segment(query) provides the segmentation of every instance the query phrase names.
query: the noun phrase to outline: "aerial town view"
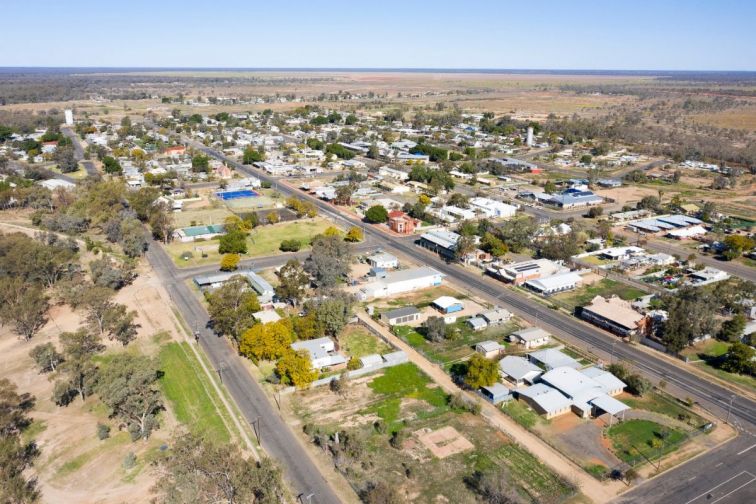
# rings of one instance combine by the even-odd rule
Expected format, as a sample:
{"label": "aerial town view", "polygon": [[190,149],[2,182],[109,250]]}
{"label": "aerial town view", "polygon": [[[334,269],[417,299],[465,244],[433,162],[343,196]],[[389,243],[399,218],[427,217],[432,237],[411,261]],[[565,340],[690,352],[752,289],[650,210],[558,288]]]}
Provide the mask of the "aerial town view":
{"label": "aerial town view", "polygon": [[743,504],[756,502],[756,6],[742,1],[497,2],[221,1],[217,1],[8,3],[0,9],[0,446],[0,504],[238,503],[267,504]]}

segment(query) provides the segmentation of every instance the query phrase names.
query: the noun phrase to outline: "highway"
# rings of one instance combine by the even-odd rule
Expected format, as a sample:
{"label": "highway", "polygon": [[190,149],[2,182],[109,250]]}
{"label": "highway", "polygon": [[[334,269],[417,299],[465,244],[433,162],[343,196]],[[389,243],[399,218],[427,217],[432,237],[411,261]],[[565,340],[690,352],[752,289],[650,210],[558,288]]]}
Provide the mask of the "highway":
{"label": "highway", "polygon": [[[438,257],[414,245],[411,239],[389,235],[352,217],[343,215],[331,205],[312,196],[279,183],[279,191],[309,200],[317,205],[321,213],[338,222],[363,227],[366,237],[372,237],[384,243],[385,250],[403,255],[436,268],[457,284],[492,303],[505,306],[519,316],[534,323],[569,343],[585,349],[608,362],[615,361],[627,361],[654,382],[667,381],[667,390],[678,397],[689,397],[721,419],[726,419],[740,431],[740,436],[693,462],[701,465],[697,471],[705,471],[709,467],[725,467],[721,470],[707,473],[707,477],[688,481],[683,485],[686,493],[677,495],[676,489],[690,465],[682,465],[666,473],[658,481],[675,496],[659,499],[655,492],[657,484],[655,479],[632,490],[639,496],[631,502],[650,503],[656,502],[697,504],[701,501],[683,501],[685,494],[692,494],[689,500],[702,493],[706,496],[711,488],[720,484],[724,487],[732,476],[727,468],[734,455],[743,450],[743,444],[754,444],[753,428],[756,423],[756,404],[750,399],[736,395],[729,389],[701,378],[661,357],[621,342],[618,338],[595,327],[529,299],[495,280],[455,264],[449,264]],[[215,151],[193,141],[187,141],[194,147],[242,172],[269,182],[279,182],[263,172],[241,164]],[[723,504],[736,493],[720,497]]]}
{"label": "highway", "polygon": [[289,483],[296,494],[313,495],[307,504],[336,504],[340,501],[294,434],[274,409],[261,387],[252,377],[237,354],[223,337],[218,337],[208,328],[209,320],[207,312],[182,279],[176,277],[176,269],[171,259],[159,245],[154,244],[147,252],[147,258],[190,328],[199,330],[201,346],[246,420],[252,425],[259,425],[259,441],[265,452],[280,464]]}

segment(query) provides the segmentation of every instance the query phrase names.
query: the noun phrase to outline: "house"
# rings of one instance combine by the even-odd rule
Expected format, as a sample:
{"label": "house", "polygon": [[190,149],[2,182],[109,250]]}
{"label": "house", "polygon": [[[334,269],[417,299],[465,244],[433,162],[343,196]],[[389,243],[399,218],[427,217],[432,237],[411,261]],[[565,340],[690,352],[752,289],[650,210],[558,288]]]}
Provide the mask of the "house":
{"label": "house", "polygon": [[339,366],[345,366],[347,361],[345,356],[336,351],[334,341],[328,337],[316,338],[318,339],[298,341],[291,344],[291,348],[296,351],[304,350],[310,354],[312,369],[333,368]]}
{"label": "house", "polygon": [[607,299],[601,296],[596,296],[590,303],[582,308],[580,314],[581,318],[595,324],[623,337],[629,337],[641,335],[645,335],[650,327],[649,318],[639,313],[633,309],[630,302],[623,300],[617,296],[613,296]]}
{"label": "house", "polygon": [[319,187],[314,190],[314,195],[320,199],[329,201],[336,199],[337,195],[335,187],[329,186],[322,186],[324,187]]}
{"label": "house", "polygon": [[516,213],[517,207],[498,201],[482,197],[474,197],[469,200],[469,205],[472,210],[488,218],[512,218]]}
{"label": "house", "polygon": [[433,301],[431,305],[444,314],[449,314],[459,312],[464,310],[464,306],[462,302],[453,297],[449,296],[441,296]]}
{"label": "house", "polygon": [[476,332],[484,330],[488,325],[486,320],[479,316],[471,317],[465,322],[470,326],[472,330]]}
{"label": "house", "polygon": [[221,286],[232,278],[236,277],[240,277],[247,281],[251,288],[256,292],[261,303],[269,303],[273,298],[275,294],[273,287],[264,279],[257,274],[251,271],[238,271],[236,272],[223,272],[206,275],[200,275],[193,278],[194,283],[201,289],[214,289]]}
{"label": "house", "polygon": [[518,397],[540,414],[550,419],[570,411],[573,402],[555,389],[543,383],[539,383],[518,391]]}
{"label": "house", "polygon": [[382,166],[384,167],[379,168],[378,174],[383,177],[391,178],[402,182],[409,179],[409,175],[407,172],[397,169],[386,166]]}
{"label": "house", "polygon": [[495,326],[500,325],[505,323],[511,319],[512,315],[509,311],[503,308],[498,308],[497,308],[483,312],[480,315],[487,323],[490,326]]}
{"label": "house", "polygon": [[381,318],[384,322],[391,326],[402,324],[414,323],[419,320],[421,315],[419,310],[413,306],[408,306],[399,308],[382,313]]}
{"label": "house", "polygon": [[700,286],[709,284],[729,279],[730,275],[724,271],[711,267],[706,267],[701,270],[690,269],[688,275],[689,279],[687,283],[696,286]]}
{"label": "house", "polygon": [[537,366],[533,364],[523,357],[509,355],[499,361],[499,369],[500,373],[503,377],[517,386],[520,386],[526,383],[531,384],[544,372]]}
{"label": "house", "polygon": [[253,313],[253,317],[261,323],[263,324],[274,323],[281,320],[281,316],[277,312],[273,310],[264,310]]}
{"label": "house", "polygon": [[176,158],[179,157],[183,156],[186,152],[186,148],[187,147],[178,145],[176,146],[169,147],[165,149],[165,154],[168,156]]}
{"label": "house", "polygon": [[476,218],[476,213],[471,210],[451,205],[452,206],[443,206],[438,209],[432,209],[428,212],[447,222],[452,223],[462,220],[472,220]]}
{"label": "house", "polygon": [[543,295],[549,295],[574,289],[582,283],[582,278],[578,273],[572,272],[565,272],[543,278],[529,280],[525,282],[525,286]]}
{"label": "house", "polygon": [[550,339],[550,334],[541,328],[535,327],[524,329],[512,333],[509,337],[510,342],[516,343],[522,345],[527,349],[539,347],[549,343]]}
{"label": "house", "polygon": [[612,399],[607,390],[611,389],[615,395],[624,390],[625,384],[608,372],[591,372],[595,376],[600,377],[601,382],[584,373],[569,367],[558,367],[541,375],[540,381],[556,390],[571,401],[571,410],[580,417],[586,417],[595,412],[593,401],[600,398],[599,405],[604,405],[598,409],[605,411],[610,410],[618,413],[630,408],[618,401]]}
{"label": "house", "polygon": [[409,216],[402,211],[389,211],[388,227],[393,231],[400,234],[412,234],[417,226],[419,225],[420,221]]}
{"label": "house", "polygon": [[623,391],[626,386],[627,385],[614,375],[606,370],[593,366],[580,371],[583,374],[591,378],[598,383],[599,383],[603,390],[603,392],[611,396],[616,396],[623,392]]}
{"label": "house", "polygon": [[376,253],[366,258],[368,264],[374,268],[389,269],[394,269],[398,267],[399,263],[398,258],[391,254],[385,253]]}
{"label": "house", "polygon": [[511,400],[512,396],[509,389],[501,383],[494,383],[493,385],[481,387],[479,393],[486,399],[495,405]]}
{"label": "house", "polygon": [[56,178],[44,180],[39,182],[39,185],[51,191],[53,191],[60,188],[66,190],[73,189],[77,184],[61,179],[57,179]]}
{"label": "house", "polygon": [[567,270],[563,266],[547,259],[535,259],[506,265],[499,267],[495,267],[489,268],[488,272],[497,277],[499,277],[506,281],[519,285],[524,283],[528,280],[551,276],[559,272]]}
{"label": "house", "polygon": [[446,230],[435,230],[422,234],[418,243],[419,245],[440,255],[447,258],[454,258],[456,253],[456,245],[460,238],[459,234]]}
{"label": "house", "polygon": [[386,274],[383,278],[377,279],[367,285],[358,292],[358,298],[362,300],[385,297],[426,288],[440,286],[445,275],[434,269],[429,267],[418,267],[405,270],[390,272]]}
{"label": "house", "polygon": [[225,229],[223,225],[217,225],[200,226],[193,226],[179,229],[173,232],[173,237],[183,242],[191,242],[199,239],[206,240],[212,239],[225,233]]}
{"label": "house", "polygon": [[561,367],[569,367],[575,369],[581,368],[582,366],[579,362],[568,355],[555,348],[546,348],[548,349],[539,350],[528,354],[529,360],[533,363],[541,366],[547,370],[550,370]]}
{"label": "house", "polygon": [[614,178],[605,178],[603,179],[599,179],[597,182],[599,186],[607,188],[617,188],[622,186],[622,180]]}
{"label": "house", "polygon": [[476,344],[475,351],[481,354],[486,358],[492,358],[497,357],[503,352],[504,348],[501,344],[495,341],[489,340],[485,340],[487,341],[482,341]]}

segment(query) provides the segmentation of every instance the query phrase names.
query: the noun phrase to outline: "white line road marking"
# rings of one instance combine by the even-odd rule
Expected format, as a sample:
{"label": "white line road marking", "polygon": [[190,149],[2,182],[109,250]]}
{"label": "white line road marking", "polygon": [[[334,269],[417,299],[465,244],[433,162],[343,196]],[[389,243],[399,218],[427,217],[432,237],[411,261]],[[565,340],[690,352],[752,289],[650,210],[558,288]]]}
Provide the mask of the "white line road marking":
{"label": "white line road marking", "polygon": [[684,504],[689,504],[709,494],[716,489],[737,478],[745,474],[751,476],[751,479],[746,485],[756,479],[749,471],[743,471],[739,473],[719,484],[713,487],[688,501]]}
{"label": "white line road marking", "polygon": [[756,478],[753,478],[746,483],[736,488],[735,489],[712,502],[711,504],[716,504],[714,503],[718,502],[732,494],[749,485],[753,482]]}
{"label": "white line road marking", "polygon": [[741,455],[747,452],[753,448],[756,447],[756,444],[755,444],[737,453],[737,455]]}
{"label": "white line road marking", "polygon": [[715,467],[719,467],[724,464],[722,463],[724,462],[721,462],[717,464],[716,463]]}

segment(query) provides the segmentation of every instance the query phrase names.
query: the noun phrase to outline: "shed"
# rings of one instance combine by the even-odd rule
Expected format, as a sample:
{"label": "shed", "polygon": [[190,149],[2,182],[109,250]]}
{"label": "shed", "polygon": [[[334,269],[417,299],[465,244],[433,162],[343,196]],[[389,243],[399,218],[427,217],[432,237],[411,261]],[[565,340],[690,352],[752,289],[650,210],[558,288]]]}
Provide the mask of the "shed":
{"label": "shed", "polygon": [[455,298],[450,296],[442,296],[433,301],[433,306],[443,313],[447,314],[462,311],[464,307],[463,303]]}
{"label": "shed", "polygon": [[383,358],[378,354],[369,354],[359,358],[361,364],[363,368],[377,367],[383,364]]}
{"label": "shed", "polygon": [[548,344],[550,338],[550,334],[541,328],[535,327],[531,327],[514,332],[509,337],[510,342],[521,344],[527,349],[533,348]]}
{"label": "shed", "polygon": [[500,374],[516,385],[521,385],[525,383],[532,383],[542,374],[542,370],[524,358],[519,356],[505,356],[499,363]]}
{"label": "shed", "polygon": [[504,348],[502,345],[495,341],[489,340],[485,340],[487,341],[482,341],[476,344],[475,351],[481,354],[486,358],[490,358],[498,356]]}
{"label": "shed", "polygon": [[485,386],[480,388],[480,394],[489,401],[495,405],[512,399],[512,397],[509,389],[501,383],[495,383],[490,386]]}
{"label": "shed", "polygon": [[477,316],[469,319],[465,322],[472,328],[473,331],[480,331],[484,330],[487,326],[487,322],[481,316]]}
{"label": "shed", "polygon": [[418,321],[420,317],[420,313],[418,309],[413,306],[407,306],[405,307],[399,308],[382,313],[380,318],[387,324],[392,326],[394,325],[412,323]]}

